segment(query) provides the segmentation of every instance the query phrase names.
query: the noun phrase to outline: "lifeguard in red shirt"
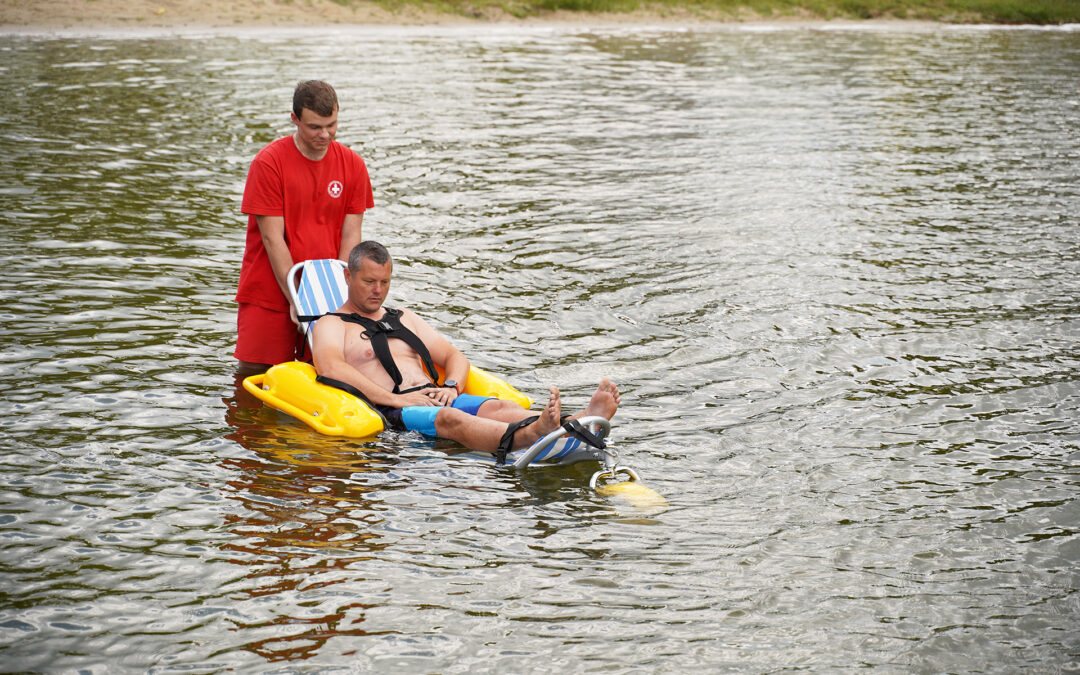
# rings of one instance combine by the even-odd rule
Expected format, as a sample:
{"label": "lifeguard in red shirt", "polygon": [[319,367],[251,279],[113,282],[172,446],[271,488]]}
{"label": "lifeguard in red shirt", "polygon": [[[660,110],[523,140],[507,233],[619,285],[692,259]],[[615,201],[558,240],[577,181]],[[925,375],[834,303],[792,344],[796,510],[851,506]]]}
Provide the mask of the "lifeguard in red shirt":
{"label": "lifeguard in red shirt", "polygon": [[286,285],[286,274],[294,263],[309,259],[336,258],[346,260],[351,249],[361,241],[363,213],[373,205],[372,189],[366,166],[360,155],[333,140],[337,132],[338,104],[335,90],[323,81],[304,81],[294,90],[292,120],[297,129],[295,133],[270,143],[257,154],[250,167],[240,210],[248,216],[246,243],[236,299],[238,307],[238,337],[234,355],[240,362],[240,373],[262,372],[270,365],[295,359],[300,342],[295,314]]}

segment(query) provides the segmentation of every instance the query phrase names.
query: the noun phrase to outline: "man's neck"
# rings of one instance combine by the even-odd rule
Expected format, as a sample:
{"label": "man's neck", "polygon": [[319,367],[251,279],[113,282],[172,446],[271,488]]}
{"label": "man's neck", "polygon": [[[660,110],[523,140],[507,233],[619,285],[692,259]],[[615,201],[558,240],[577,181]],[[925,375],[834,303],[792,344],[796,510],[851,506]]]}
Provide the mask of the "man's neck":
{"label": "man's neck", "polygon": [[292,136],[295,146],[300,153],[308,159],[314,161],[319,161],[325,157],[329,149],[329,145],[320,153],[312,154],[308,151],[306,151],[300,141],[298,132],[294,132]]}
{"label": "man's neck", "polygon": [[368,319],[377,320],[383,317],[385,313],[385,307],[381,306],[373,312],[366,312],[356,307],[351,301],[347,301],[344,307],[342,313],[351,314],[355,314]]}

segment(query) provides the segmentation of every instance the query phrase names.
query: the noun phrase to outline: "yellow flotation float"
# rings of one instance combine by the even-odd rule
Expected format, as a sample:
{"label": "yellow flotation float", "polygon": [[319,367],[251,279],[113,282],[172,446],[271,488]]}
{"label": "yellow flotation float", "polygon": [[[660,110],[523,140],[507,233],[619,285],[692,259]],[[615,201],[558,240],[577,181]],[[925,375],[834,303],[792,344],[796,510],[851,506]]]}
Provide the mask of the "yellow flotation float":
{"label": "yellow flotation float", "polygon": [[[365,401],[343,390],[316,381],[317,374],[313,366],[306,362],[292,361],[273,366],[264,373],[250,376],[243,381],[244,388],[269,406],[296,418],[321,434],[354,438],[371,438],[385,430],[385,419]],[[470,394],[513,401],[527,409],[533,404],[531,399],[495,375],[472,365],[463,391]],[[446,377],[441,370],[440,377]]]}

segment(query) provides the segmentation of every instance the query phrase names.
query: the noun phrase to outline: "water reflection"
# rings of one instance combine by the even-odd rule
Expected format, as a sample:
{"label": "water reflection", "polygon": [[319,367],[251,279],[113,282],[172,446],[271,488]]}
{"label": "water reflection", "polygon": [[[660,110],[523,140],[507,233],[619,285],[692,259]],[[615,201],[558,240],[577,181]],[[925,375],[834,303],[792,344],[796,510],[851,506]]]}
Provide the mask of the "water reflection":
{"label": "water reflection", "polygon": [[279,419],[244,389],[236,375],[234,396],[225,399],[227,424],[235,430],[225,436],[253,453],[223,460],[220,465],[229,478],[222,493],[239,505],[225,515],[223,526],[236,537],[221,546],[229,561],[249,570],[229,591],[234,598],[250,601],[273,598],[278,609],[272,618],[232,619],[233,629],[243,636],[240,647],[270,662],[304,660],[316,655],[333,638],[366,637],[364,613],[375,605],[358,602],[291,602],[296,595],[319,596],[322,590],[347,582],[388,544],[372,531],[382,522],[376,506],[366,496],[373,489],[364,482],[364,472],[389,470],[385,460],[374,457],[376,450],[358,443],[322,437],[297,424]]}

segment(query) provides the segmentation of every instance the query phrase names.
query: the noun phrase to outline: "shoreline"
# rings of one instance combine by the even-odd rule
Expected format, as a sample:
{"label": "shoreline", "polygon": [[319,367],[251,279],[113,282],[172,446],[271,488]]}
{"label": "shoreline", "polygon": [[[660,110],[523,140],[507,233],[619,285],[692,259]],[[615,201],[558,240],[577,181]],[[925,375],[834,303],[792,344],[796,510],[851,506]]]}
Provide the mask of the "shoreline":
{"label": "shoreline", "polygon": [[724,21],[657,19],[642,18],[607,20],[601,14],[567,20],[530,18],[501,21],[387,21],[382,22],[289,25],[277,24],[251,24],[219,25],[204,23],[161,25],[118,25],[99,23],[75,25],[13,25],[0,22],[0,39],[136,39],[263,38],[309,38],[316,41],[323,35],[347,33],[399,32],[403,35],[420,30],[427,34],[451,34],[510,31],[519,33],[576,31],[583,32],[623,33],[632,31],[658,33],[675,31],[734,32],[829,31],[896,32],[931,34],[944,31],[1056,31],[1080,32],[1080,24],[1067,24],[1063,26],[982,24],[959,24],[914,20],[872,20]]}
{"label": "shoreline", "polygon": [[519,18],[493,7],[469,16],[423,9],[415,5],[403,5],[400,10],[392,12],[374,3],[344,5],[332,0],[219,0],[213,3],[206,0],[0,0],[0,31],[101,30],[192,30],[346,27],[373,26],[458,26],[511,24],[515,25],[601,23],[610,24],[723,22],[738,21],[740,17],[697,16],[685,10],[659,12],[643,11],[629,13],[596,14],[572,12],[553,12],[543,17]]}
{"label": "shoreline", "polygon": [[1008,28],[1046,28],[1039,25],[957,24],[940,21],[887,18],[857,19],[826,19],[805,13],[783,17],[762,16],[744,8],[731,15],[683,8],[663,8],[622,13],[600,13],[557,11],[523,19],[493,7],[469,16],[421,9],[414,5],[403,5],[401,10],[393,12],[373,3],[343,5],[333,0],[219,0],[213,3],[206,0],[0,0],[0,34],[51,35],[92,34],[194,34],[292,30],[297,31],[403,27],[494,28],[501,26],[532,27],[639,27],[765,29],[790,28],[897,28],[921,30],[965,26]]}

